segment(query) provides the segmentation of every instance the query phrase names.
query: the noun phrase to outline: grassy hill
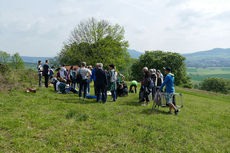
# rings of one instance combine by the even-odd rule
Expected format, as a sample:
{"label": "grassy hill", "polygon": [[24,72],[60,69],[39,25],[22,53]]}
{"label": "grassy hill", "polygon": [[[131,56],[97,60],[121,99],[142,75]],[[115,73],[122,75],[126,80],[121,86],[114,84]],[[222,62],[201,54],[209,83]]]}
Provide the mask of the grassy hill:
{"label": "grassy hill", "polygon": [[158,114],[151,112],[151,106],[142,107],[137,103],[139,94],[132,94],[127,97],[119,98],[118,102],[114,103],[110,102],[106,104],[97,103],[93,100],[80,101],[76,95],[63,95],[54,93],[53,88],[40,88],[36,94],[21,92],[0,93],[0,111],[1,115],[0,122],[0,152],[152,152],[230,152],[230,143],[229,139],[230,135],[230,105],[229,96],[218,95],[199,91],[178,88],[177,91],[183,93],[184,107],[178,116],[165,114],[169,108],[161,108]]}

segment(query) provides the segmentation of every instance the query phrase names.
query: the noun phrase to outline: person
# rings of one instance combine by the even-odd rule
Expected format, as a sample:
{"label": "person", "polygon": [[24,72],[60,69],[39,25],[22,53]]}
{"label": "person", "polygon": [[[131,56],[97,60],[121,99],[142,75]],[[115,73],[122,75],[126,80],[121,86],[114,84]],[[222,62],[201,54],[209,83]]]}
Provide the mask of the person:
{"label": "person", "polygon": [[156,69],[150,69],[150,72],[151,78],[153,82],[152,95],[152,99],[154,99],[155,98],[156,88],[157,77],[156,73]]}
{"label": "person", "polygon": [[71,86],[73,86],[73,82],[72,73],[74,70],[73,71],[74,67],[72,65],[69,70],[69,81],[70,79]]}
{"label": "person", "polygon": [[100,99],[100,95],[102,95],[102,102],[105,104],[107,100],[107,95],[106,86],[108,85],[108,81],[106,72],[103,69],[103,65],[102,63],[98,63],[97,67],[98,66],[97,72],[96,70],[95,75],[95,81],[96,91],[97,101],[98,103]]}
{"label": "person", "polygon": [[97,62],[94,69],[93,67],[92,74],[90,80],[90,82],[94,81],[94,92],[96,96],[96,88],[95,84],[96,76],[95,74],[98,69],[98,64]]}
{"label": "person", "polygon": [[117,92],[117,96],[121,97],[126,96],[128,96],[128,91],[129,93],[127,84],[123,81],[124,82],[122,82],[118,85]]}
{"label": "person", "polygon": [[54,69],[55,67],[53,65],[49,71],[49,79],[51,80],[53,78],[54,74]]}
{"label": "person", "polygon": [[118,84],[122,82],[124,82],[125,78],[124,75],[123,75],[119,72],[118,71],[117,78]]}
{"label": "person", "polygon": [[171,72],[171,68],[170,67],[166,67],[165,70],[165,74],[166,76],[164,81],[160,88],[160,91],[162,91],[164,86],[165,86],[166,92],[165,99],[166,97],[166,102],[169,106],[169,113],[171,114],[172,109],[174,109],[175,113],[176,116],[180,111],[181,110],[177,109],[173,103],[173,96],[175,91],[174,84],[174,76]]}
{"label": "person", "polygon": [[53,84],[54,90],[55,91],[57,91],[56,84],[58,80],[54,75],[52,76],[51,76],[50,80],[51,78],[51,84]]}
{"label": "person", "polygon": [[150,100],[149,99],[149,95],[152,91],[152,81],[147,67],[144,67],[142,71],[143,71],[143,79],[142,79],[140,91],[139,96],[139,102],[143,103],[142,104],[142,106],[148,105]]}
{"label": "person", "polygon": [[159,70],[158,69],[156,76],[157,74],[156,83],[156,91],[158,91],[159,90],[161,85],[162,85],[163,81],[163,76]]}
{"label": "person", "polygon": [[77,72],[76,73],[77,69],[75,68],[73,69],[71,75],[72,73],[72,86],[75,90],[76,88],[76,84]]}
{"label": "person", "polygon": [[[132,93],[137,93],[137,84],[138,84],[136,80],[133,80],[131,83],[129,92]],[[134,90],[133,92],[133,88],[134,86]]]}
{"label": "person", "polygon": [[82,90],[84,94],[83,96],[83,100],[85,100],[87,93],[87,88],[88,82],[87,84],[88,80],[87,82],[88,78],[88,76],[91,76],[91,72],[90,70],[86,68],[86,62],[82,62],[82,64],[81,68],[79,68],[77,73],[81,76],[80,86],[79,93],[79,99],[81,99],[82,95]]}
{"label": "person", "polygon": [[59,71],[60,73],[60,77],[62,78],[66,78],[66,74],[67,72],[66,71],[65,64],[63,64]]}
{"label": "person", "polygon": [[[87,92],[89,95],[90,91],[90,84],[91,80],[90,82],[91,78],[91,75],[89,75],[88,74],[87,85]],[[92,74],[92,66],[90,66],[92,65],[88,66],[89,71],[90,69],[91,74]]]}
{"label": "person", "polygon": [[66,80],[62,78],[60,78],[58,85],[58,90],[59,92],[57,93],[66,94],[70,93],[70,91],[74,93],[74,94],[78,94],[78,91],[72,87],[67,85],[67,80]]}
{"label": "person", "polygon": [[48,88],[49,72],[49,70],[50,68],[48,64],[49,64],[49,60],[46,60],[45,64],[43,66],[43,75],[45,79],[45,87]]}
{"label": "person", "polygon": [[110,64],[109,67],[110,70],[108,72],[109,88],[109,89],[112,95],[113,101],[114,103],[117,99],[117,92],[116,94],[117,86],[117,81],[116,83],[117,79],[117,74],[115,70],[115,68],[113,64]]}
{"label": "person", "polygon": [[39,81],[39,87],[43,86],[42,85],[42,77],[43,69],[41,60],[39,60],[38,63],[37,67],[38,71]]}

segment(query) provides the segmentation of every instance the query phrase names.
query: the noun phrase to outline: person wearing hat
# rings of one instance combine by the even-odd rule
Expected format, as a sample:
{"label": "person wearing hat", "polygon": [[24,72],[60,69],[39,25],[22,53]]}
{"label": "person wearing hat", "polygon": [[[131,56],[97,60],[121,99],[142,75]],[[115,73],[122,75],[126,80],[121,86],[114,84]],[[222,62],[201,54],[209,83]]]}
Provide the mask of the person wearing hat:
{"label": "person wearing hat", "polygon": [[166,102],[169,106],[170,107],[169,110],[170,115],[173,108],[175,112],[175,116],[176,115],[178,114],[180,110],[176,108],[174,104],[173,103],[173,96],[175,91],[174,84],[174,76],[171,72],[171,68],[169,67],[167,67],[163,69],[165,69],[165,74],[166,76],[164,81],[160,88],[160,91],[162,91],[164,86],[165,86],[166,92]]}
{"label": "person wearing hat", "polygon": [[117,78],[117,74],[115,70],[115,67],[112,63],[111,65],[110,63],[109,68],[110,69],[108,73],[109,86],[109,90],[111,91],[114,103],[117,99],[117,92],[116,94],[117,86],[117,82],[116,84]]}
{"label": "person wearing hat", "polygon": [[149,99],[149,95],[152,91],[152,85],[151,87],[152,82],[150,74],[147,67],[145,67],[142,69],[143,73],[143,77],[142,79],[141,86],[139,94],[139,102],[140,102],[142,106],[148,105],[150,100]]}

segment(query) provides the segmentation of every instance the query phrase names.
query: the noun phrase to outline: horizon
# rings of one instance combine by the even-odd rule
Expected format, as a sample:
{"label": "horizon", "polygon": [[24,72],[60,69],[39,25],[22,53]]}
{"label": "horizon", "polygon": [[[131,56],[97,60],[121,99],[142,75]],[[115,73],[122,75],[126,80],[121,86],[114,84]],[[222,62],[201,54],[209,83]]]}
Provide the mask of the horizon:
{"label": "horizon", "polygon": [[25,0],[18,1],[14,0],[2,0],[0,3],[0,38],[1,50],[5,51],[11,54],[19,52],[21,56],[44,57],[53,57],[57,55],[63,46],[63,42],[67,41],[72,30],[81,21],[93,17],[99,20],[102,19],[108,20],[111,24],[118,24],[124,27],[125,31],[125,39],[129,41],[129,48],[133,48],[138,51],[144,53],[145,50],[159,50],[175,52],[182,54],[191,53],[204,50],[209,50],[212,48],[230,48],[228,41],[230,37],[228,34],[230,23],[230,14],[229,9],[230,5],[230,1],[224,0],[177,0],[173,1],[169,0],[162,1],[158,0],[145,0],[141,1],[133,0],[122,1],[110,0],[109,1],[101,0],[92,1],[68,0],[33,1]]}

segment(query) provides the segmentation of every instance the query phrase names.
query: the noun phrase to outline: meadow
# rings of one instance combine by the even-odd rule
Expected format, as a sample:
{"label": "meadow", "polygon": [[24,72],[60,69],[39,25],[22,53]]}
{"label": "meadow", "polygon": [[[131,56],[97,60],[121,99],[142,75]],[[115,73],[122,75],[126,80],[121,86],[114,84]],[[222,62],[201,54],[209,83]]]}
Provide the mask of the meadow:
{"label": "meadow", "polygon": [[119,98],[116,103],[108,102],[105,104],[97,103],[93,100],[80,101],[77,95],[71,94],[64,95],[55,93],[52,88],[41,88],[35,93],[26,93],[23,91],[5,93],[1,91],[0,96],[0,152],[42,152],[40,153],[60,152],[156,152],[230,152],[230,96],[210,93],[202,91],[177,88],[177,92],[183,93],[184,106],[181,110],[180,114],[176,116],[167,114],[168,108],[160,108],[159,113],[151,112],[152,103],[148,106],[141,106],[138,102],[138,94],[131,94],[127,97]]}
{"label": "meadow", "polygon": [[205,79],[211,77],[222,78],[230,80],[230,67],[213,67],[203,68],[187,67],[187,73],[189,77],[191,77],[192,82],[196,84],[198,84]]}

